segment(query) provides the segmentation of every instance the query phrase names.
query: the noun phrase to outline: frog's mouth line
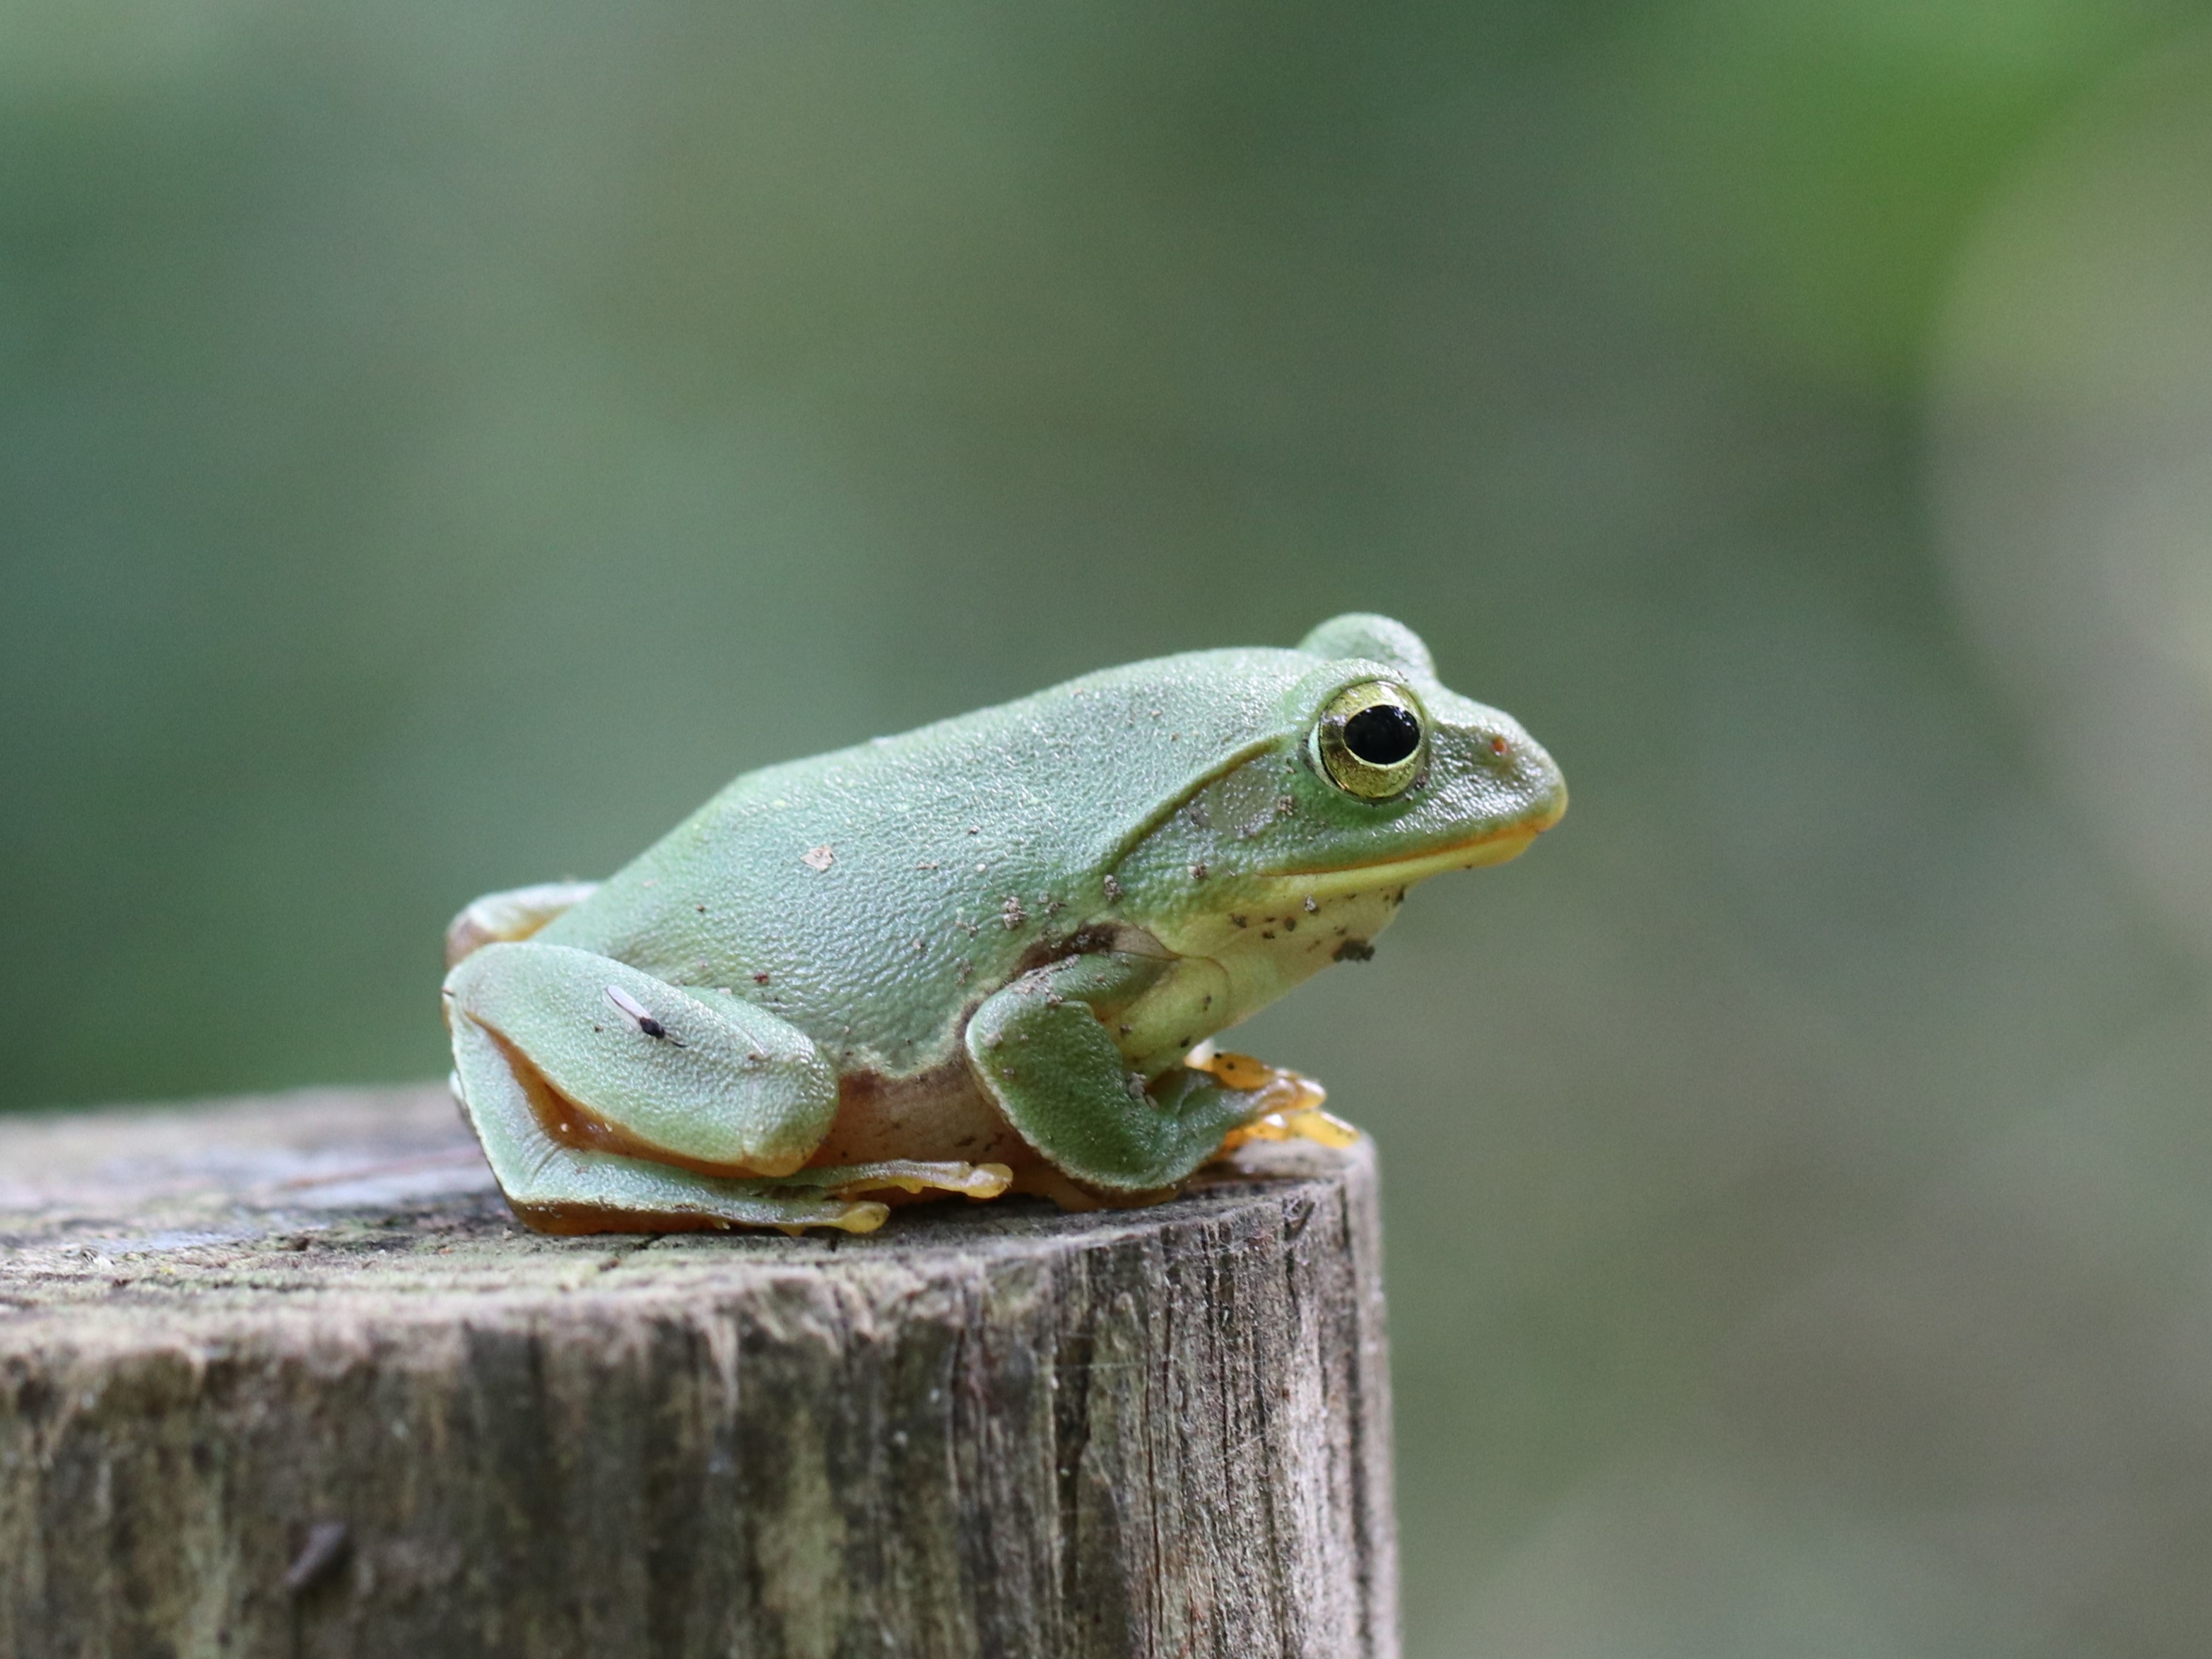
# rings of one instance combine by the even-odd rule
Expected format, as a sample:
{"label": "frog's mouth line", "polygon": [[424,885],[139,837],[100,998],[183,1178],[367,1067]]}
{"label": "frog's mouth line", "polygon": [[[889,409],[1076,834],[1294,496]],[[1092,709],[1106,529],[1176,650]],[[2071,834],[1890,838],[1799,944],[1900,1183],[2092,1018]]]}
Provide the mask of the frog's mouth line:
{"label": "frog's mouth line", "polygon": [[1563,800],[1558,809],[1540,821],[1515,825],[1407,858],[1276,872],[1262,880],[1314,884],[1328,894],[1369,889],[1380,884],[1404,886],[1447,871],[1482,867],[1509,862],[1528,848],[1536,837],[1558,822],[1565,811]]}
{"label": "frog's mouth line", "polygon": [[1264,879],[1310,886],[1324,896],[1386,887],[1406,887],[1452,869],[1483,869],[1488,865],[1501,865],[1521,856],[1540,832],[1522,827],[1413,855],[1409,858],[1385,858],[1370,865],[1331,865],[1324,869],[1289,869]]}

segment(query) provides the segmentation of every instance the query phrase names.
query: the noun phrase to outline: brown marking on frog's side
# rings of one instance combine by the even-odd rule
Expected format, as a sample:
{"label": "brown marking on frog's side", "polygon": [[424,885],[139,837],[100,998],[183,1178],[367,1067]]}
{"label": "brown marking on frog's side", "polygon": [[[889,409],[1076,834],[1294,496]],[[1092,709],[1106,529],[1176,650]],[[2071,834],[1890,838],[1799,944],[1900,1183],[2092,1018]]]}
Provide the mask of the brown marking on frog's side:
{"label": "brown marking on frog's side", "polygon": [[[937,1068],[902,1079],[856,1072],[840,1079],[840,1106],[829,1133],[801,1167],[813,1168],[896,1159],[970,1164],[1004,1163],[1020,1170],[1040,1160],[974,1085],[963,1057],[957,1054]],[[777,1175],[740,1163],[720,1163],[694,1158],[661,1149],[604,1118],[554,1085],[519,1049],[491,1032],[548,1138],[565,1146],[619,1155],[713,1177],[772,1180]],[[646,1217],[636,1212],[578,1205],[513,1206],[533,1229],[556,1233],[715,1229],[726,1223],[684,1212]],[[957,1195],[936,1190],[910,1194],[891,1190],[869,1196],[889,1205],[933,1201]]]}
{"label": "brown marking on frog's side", "polygon": [[828,1134],[806,1161],[810,1168],[896,1159],[973,1163],[1003,1163],[1019,1169],[1039,1159],[976,1085],[963,1053],[957,1051],[936,1066],[908,1076],[891,1077],[860,1069],[840,1075],[838,1108]]}
{"label": "brown marking on frog's side", "polygon": [[1073,956],[1106,951],[1112,948],[1117,930],[1110,924],[1091,924],[1066,935],[1049,934],[1033,940],[1016,963],[1010,977],[1013,979]]}
{"label": "brown marking on frog's side", "polygon": [[[485,1029],[503,1055],[539,1123],[550,1139],[566,1147],[615,1154],[720,1178],[762,1179],[786,1170],[765,1171],[744,1163],[702,1160],[667,1151],[613,1123],[557,1087],[520,1050],[501,1035]],[[699,1224],[714,1225],[711,1218]]]}

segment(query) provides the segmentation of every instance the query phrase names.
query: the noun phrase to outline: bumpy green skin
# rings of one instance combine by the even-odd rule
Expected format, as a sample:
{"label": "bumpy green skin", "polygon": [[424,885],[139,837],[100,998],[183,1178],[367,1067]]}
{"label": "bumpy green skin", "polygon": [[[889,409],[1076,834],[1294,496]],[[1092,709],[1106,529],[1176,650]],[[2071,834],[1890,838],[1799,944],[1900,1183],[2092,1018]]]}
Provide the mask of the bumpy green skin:
{"label": "bumpy green skin", "polygon": [[[1413,880],[1511,856],[1565,811],[1565,785],[1549,757],[1510,718],[1443,688],[1413,632],[1383,617],[1350,615],[1322,625],[1294,650],[1245,648],[1188,653],[1101,672],[1006,705],[739,777],[643,855],[520,943],[490,945],[462,960],[448,979],[459,1090],[509,1195],[526,1215],[607,1225],[756,1220],[794,1194],[787,1175],[828,1133],[842,1085],[981,1094],[1043,1159],[1095,1188],[1158,1188],[1187,1175],[1253,1107],[1181,1063],[1188,1048],[1374,937]],[[1410,689],[1427,718],[1427,769],[1403,796],[1377,803],[1347,793],[1315,763],[1311,735],[1318,711],[1345,686],[1377,678]],[[637,1166],[651,1158],[538,1146],[516,1115],[532,1067],[556,1091],[651,1147],[741,1172],[738,1178]],[[653,1036],[612,1000],[617,990],[665,1024]],[[496,923],[494,937],[521,937],[526,924]]]}

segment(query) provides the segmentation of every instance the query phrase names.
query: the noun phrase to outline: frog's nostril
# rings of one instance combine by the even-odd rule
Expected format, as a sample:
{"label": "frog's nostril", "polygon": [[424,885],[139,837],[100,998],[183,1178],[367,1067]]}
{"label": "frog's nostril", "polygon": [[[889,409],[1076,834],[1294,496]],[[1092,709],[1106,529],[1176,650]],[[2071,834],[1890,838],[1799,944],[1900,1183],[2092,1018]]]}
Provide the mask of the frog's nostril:
{"label": "frog's nostril", "polygon": [[1493,754],[1501,757],[1506,754],[1509,746],[1505,738],[1502,736],[1493,735],[1490,740],[1490,747]]}

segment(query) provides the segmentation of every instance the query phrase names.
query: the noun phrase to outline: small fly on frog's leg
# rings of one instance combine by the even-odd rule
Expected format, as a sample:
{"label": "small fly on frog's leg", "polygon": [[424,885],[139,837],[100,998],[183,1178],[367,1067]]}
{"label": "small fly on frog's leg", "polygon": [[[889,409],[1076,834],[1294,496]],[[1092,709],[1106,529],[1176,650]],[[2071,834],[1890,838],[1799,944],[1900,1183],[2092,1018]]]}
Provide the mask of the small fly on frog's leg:
{"label": "small fly on frog's leg", "polygon": [[626,1017],[641,1034],[654,1039],[668,1042],[679,1048],[685,1046],[681,1039],[675,1036],[647,1008],[618,986],[610,985],[604,990],[606,1000]]}

